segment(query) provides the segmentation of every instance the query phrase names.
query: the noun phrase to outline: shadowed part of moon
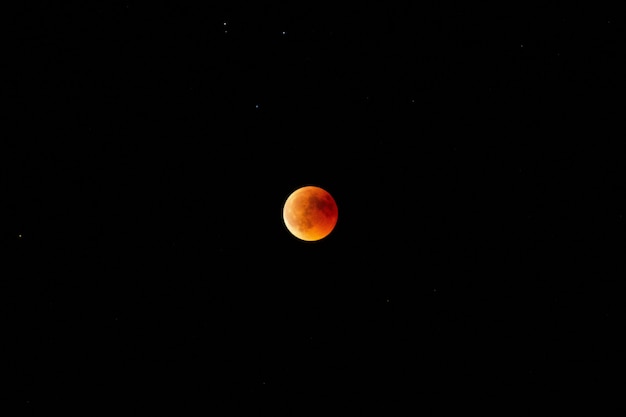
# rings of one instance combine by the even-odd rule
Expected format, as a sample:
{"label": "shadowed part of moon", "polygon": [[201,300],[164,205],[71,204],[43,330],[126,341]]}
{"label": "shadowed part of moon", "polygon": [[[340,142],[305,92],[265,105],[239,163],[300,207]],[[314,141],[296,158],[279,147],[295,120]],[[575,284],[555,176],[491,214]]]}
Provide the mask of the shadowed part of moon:
{"label": "shadowed part of moon", "polygon": [[285,204],[283,212],[284,221],[288,229],[292,234],[300,239],[305,240],[312,241],[321,239],[328,235],[334,228],[338,217],[338,212],[336,204],[331,195],[326,191],[318,187],[308,186],[299,189],[290,195]]}

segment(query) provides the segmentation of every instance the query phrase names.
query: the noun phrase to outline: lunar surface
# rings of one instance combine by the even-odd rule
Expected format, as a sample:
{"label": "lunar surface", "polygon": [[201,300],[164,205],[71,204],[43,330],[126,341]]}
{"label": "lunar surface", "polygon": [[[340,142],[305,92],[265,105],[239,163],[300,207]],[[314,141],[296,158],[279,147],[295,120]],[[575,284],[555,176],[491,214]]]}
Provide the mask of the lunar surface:
{"label": "lunar surface", "polygon": [[325,190],[319,187],[313,186],[305,186],[294,191],[287,199],[284,205],[283,214],[283,219],[288,230],[296,237],[302,240],[309,241],[316,241],[325,237],[331,233],[337,223],[338,215],[338,209],[335,201],[331,195]]}

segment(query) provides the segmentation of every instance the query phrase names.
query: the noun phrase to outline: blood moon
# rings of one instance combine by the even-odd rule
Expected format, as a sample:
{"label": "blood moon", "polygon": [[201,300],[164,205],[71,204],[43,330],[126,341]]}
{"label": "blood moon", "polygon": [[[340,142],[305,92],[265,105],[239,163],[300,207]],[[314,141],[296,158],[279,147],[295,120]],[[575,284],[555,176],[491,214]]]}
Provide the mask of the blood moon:
{"label": "blood moon", "polygon": [[294,191],[287,199],[284,205],[283,212],[283,219],[288,230],[296,237],[302,240],[309,241],[316,241],[325,237],[331,233],[337,223],[338,215],[338,209],[335,201],[329,192],[319,187],[313,186],[305,186]]}

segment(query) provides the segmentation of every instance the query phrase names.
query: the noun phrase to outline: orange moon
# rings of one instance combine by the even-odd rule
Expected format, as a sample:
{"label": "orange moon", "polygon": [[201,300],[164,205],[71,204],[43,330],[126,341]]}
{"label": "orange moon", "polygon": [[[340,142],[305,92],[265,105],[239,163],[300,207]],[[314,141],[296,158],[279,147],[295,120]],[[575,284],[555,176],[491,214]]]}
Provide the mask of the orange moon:
{"label": "orange moon", "polygon": [[283,212],[283,219],[288,230],[296,237],[302,240],[309,241],[316,241],[325,237],[331,233],[337,223],[338,215],[338,209],[335,201],[329,192],[323,189],[315,186],[305,186],[294,191],[287,199],[284,205]]}

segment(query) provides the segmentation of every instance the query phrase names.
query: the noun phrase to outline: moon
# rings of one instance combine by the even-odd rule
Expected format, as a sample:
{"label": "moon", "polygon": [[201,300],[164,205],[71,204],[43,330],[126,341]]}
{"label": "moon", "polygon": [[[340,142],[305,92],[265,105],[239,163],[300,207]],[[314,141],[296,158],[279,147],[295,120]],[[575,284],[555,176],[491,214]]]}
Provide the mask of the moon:
{"label": "moon", "polygon": [[289,232],[299,239],[306,241],[316,241],[322,239],[331,233],[337,223],[338,215],[338,209],[335,201],[329,192],[317,186],[305,186],[294,191],[287,199],[284,205],[283,212],[283,220]]}

